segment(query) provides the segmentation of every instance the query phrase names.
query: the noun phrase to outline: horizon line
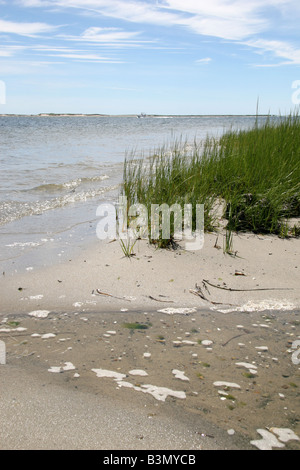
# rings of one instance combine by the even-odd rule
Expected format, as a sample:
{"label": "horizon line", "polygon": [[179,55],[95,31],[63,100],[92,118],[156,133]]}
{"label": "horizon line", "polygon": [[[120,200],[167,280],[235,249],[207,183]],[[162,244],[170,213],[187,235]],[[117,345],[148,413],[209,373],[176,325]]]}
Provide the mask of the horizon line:
{"label": "horizon line", "polygon": [[[52,112],[50,113],[0,113],[0,117],[18,116],[19,117],[55,117],[59,116],[64,117],[64,116],[85,117],[95,116],[100,117],[136,117],[141,115],[138,113],[118,114],[120,113],[113,114],[99,113],[56,113]],[[286,115],[265,113],[261,114],[247,114],[249,113],[241,114],[232,114],[228,113],[222,114],[185,114],[167,114],[148,114],[144,116],[144,118],[151,117],[199,117],[212,116],[247,116],[251,117],[260,116],[282,116]]]}

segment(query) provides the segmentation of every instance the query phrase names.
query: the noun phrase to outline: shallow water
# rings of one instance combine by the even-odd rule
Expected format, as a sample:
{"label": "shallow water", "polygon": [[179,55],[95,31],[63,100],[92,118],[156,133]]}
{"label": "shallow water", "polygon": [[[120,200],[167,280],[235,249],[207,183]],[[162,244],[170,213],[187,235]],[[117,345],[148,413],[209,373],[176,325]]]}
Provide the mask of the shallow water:
{"label": "shallow water", "polygon": [[[71,245],[77,242],[96,238],[96,212],[98,205],[104,201],[115,201],[122,178],[123,163],[126,155],[147,156],[163,146],[167,147],[173,143],[181,140],[187,143],[200,142],[208,135],[219,136],[229,129],[246,129],[254,125],[255,116],[198,116],[172,117],[168,116],[148,117],[139,119],[135,116],[126,117],[78,116],[0,116],[0,153],[1,175],[0,200],[0,235],[1,239],[0,256],[1,261],[16,259],[29,251],[31,257],[35,248],[64,239],[64,244]],[[261,117],[262,122],[266,119]]]}

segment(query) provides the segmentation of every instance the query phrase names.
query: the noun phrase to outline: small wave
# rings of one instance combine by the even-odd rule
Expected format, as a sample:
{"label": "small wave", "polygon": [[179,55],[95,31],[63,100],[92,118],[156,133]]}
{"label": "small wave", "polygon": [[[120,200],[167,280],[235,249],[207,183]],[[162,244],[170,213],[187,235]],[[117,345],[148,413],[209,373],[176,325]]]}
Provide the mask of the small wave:
{"label": "small wave", "polygon": [[62,208],[69,205],[77,203],[82,203],[93,198],[101,197],[104,194],[117,189],[119,185],[103,187],[91,190],[74,192],[70,192],[62,196],[52,198],[41,201],[40,200],[33,202],[8,201],[0,202],[0,226],[9,223],[27,216],[40,215],[47,211]]}
{"label": "small wave", "polygon": [[78,187],[82,184],[87,184],[93,182],[100,182],[110,178],[108,175],[99,175],[101,176],[84,177],[73,180],[59,184],[60,183],[43,183],[37,186],[33,187],[30,191],[34,191],[46,193],[49,192],[49,193],[62,191],[65,190],[72,190]]}
{"label": "small wave", "polygon": [[102,175],[100,176],[86,177],[80,178],[81,181],[85,183],[92,182],[103,181],[110,178],[109,177],[108,175]]}
{"label": "small wave", "polygon": [[[53,192],[57,192],[62,190],[66,188],[65,184],[43,183],[45,184],[43,184],[39,185],[32,188],[30,191],[43,192],[49,192],[49,193]],[[68,187],[76,187],[76,183],[74,181],[72,185],[72,183],[69,183],[70,186]],[[27,191],[29,190],[24,190]]]}

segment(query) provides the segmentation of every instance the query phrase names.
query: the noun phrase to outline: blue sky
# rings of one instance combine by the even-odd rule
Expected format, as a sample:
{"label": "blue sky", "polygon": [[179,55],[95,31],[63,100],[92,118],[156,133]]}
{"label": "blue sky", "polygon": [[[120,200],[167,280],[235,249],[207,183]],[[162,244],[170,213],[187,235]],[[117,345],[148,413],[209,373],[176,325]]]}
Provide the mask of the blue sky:
{"label": "blue sky", "polygon": [[136,114],[141,112],[160,114],[255,114],[258,98],[260,113],[289,113],[300,100],[300,34],[300,0],[62,0],[0,0],[0,94],[0,113],[32,114],[45,112],[70,113]]}

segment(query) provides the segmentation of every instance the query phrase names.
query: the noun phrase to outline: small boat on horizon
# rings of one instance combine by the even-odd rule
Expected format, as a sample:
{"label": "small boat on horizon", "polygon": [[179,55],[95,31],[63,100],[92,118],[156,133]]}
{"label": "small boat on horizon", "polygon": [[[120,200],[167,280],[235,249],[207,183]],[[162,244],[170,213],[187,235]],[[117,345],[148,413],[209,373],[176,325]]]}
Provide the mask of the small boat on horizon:
{"label": "small boat on horizon", "polygon": [[136,117],[141,118],[145,118],[146,116],[146,114],[145,113],[141,113]]}

